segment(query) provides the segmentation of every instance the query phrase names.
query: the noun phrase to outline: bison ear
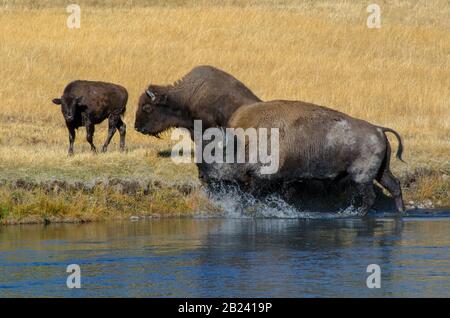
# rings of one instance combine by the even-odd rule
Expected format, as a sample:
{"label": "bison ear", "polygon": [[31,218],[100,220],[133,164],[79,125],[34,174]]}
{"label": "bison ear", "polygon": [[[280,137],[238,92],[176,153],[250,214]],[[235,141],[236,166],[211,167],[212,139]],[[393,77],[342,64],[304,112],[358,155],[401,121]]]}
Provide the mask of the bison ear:
{"label": "bison ear", "polygon": [[56,98],[52,100],[53,103],[59,105],[63,104],[62,103],[61,99],[60,98]]}

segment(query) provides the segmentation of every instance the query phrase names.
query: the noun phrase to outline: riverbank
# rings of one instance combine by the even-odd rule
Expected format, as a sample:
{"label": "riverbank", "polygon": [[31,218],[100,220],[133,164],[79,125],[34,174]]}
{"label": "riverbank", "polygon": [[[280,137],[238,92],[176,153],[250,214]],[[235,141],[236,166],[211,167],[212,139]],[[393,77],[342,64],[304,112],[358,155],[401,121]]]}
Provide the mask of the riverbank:
{"label": "riverbank", "polygon": [[[130,219],[172,217],[190,217],[203,215],[212,216],[221,216],[223,211],[208,198],[195,176],[195,167],[184,168],[185,176],[180,175],[163,178],[157,175],[151,177],[143,175],[139,178],[128,178],[104,175],[90,179],[83,178],[75,179],[53,177],[48,179],[36,177],[32,178],[0,179],[0,224],[53,223],[80,223],[116,219]],[[423,208],[429,209],[450,207],[450,178],[448,172],[423,168],[418,168],[410,172],[406,172],[400,175],[406,205],[408,209]],[[386,202],[381,202],[382,198],[378,199],[378,205],[386,206]],[[178,166],[172,163],[174,169]]]}
{"label": "riverbank", "polygon": [[23,180],[17,180],[0,186],[0,224],[53,223],[80,223],[103,220],[112,220],[132,218],[153,218],[157,217],[192,216],[210,211],[207,200],[198,189],[186,185],[169,187],[158,183],[146,183],[116,179],[109,180],[96,180],[91,183],[76,182],[71,184],[61,181],[54,180],[41,183],[34,183]]}

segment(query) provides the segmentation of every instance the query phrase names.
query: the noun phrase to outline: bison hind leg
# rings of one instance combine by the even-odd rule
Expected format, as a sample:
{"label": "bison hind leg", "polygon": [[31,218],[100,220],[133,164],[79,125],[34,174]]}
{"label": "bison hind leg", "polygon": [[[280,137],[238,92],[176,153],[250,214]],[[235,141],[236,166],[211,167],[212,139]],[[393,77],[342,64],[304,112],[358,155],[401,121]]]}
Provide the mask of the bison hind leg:
{"label": "bison hind leg", "polygon": [[393,197],[394,197],[396,206],[397,212],[401,213],[405,212],[404,202],[403,200],[402,193],[400,185],[400,181],[396,178],[393,175],[389,170],[384,170],[381,175],[377,180],[382,186],[388,190]]}
{"label": "bison hind leg", "polygon": [[89,122],[86,125],[86,129],[87,133],[86,137],[87,141],[90,145],[91,147],[91,151],[94,153],[96,153],[96,148],[93,142],[93,137],[95,130],[95,125]]}
{"label": "bison hind leg", "polygon": [[120,117],[119,119],[116,126],[119,131],[120,135],[120,149],[121,151],[125,151],[125,143],[126,129],[126,125]]}
{"label": "bison hind leg", "polygon": [[387,140],[386,149],[386,153],[376,179],[387,191],[391,194],[395,201],[397,212],[401,213],[405,212],[404,202],[403,200],[400,182],[390,171],[390,164],[391,148],[389,143]]}

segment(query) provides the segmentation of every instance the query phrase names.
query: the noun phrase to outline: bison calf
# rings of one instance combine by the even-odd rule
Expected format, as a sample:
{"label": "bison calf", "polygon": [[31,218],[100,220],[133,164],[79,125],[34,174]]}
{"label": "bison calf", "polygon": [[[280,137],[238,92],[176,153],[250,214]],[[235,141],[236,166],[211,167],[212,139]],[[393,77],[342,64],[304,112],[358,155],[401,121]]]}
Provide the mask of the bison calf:
{"label": "bison calf", "polygon": [[95,125],[101,123],[107,118],[109,126],[108,135],[101,151],[106,152],[108,146],[117,128],[120,133],[120,144],[121,150],[125,150],[125,142],[126,126],[122,119],[126,109],[128,94],[125,88],[119,85],[108,83],[93,81],[78,81],[72,82],[67,85],[61,98],[57,98],[53,99],[53,103],[61,106],[61,110],[65,120],[69,133],[69,155],[73,155],[73,146],[75,138],[75,130],[82,126],[86,126],[87,140],[91,146],[91,151],[96,152],[96,148],[93,142],[93,137],[95,129]]}

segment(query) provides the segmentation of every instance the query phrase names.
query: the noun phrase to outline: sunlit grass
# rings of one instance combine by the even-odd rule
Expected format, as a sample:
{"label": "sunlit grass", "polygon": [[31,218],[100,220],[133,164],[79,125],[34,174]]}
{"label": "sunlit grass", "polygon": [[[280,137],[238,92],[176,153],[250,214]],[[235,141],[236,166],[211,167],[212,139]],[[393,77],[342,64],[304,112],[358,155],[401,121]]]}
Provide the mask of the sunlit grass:
{"label": "sunlit grass", "polygon": [[106,219],[120,219],[134,217],[187,216],[202,212],[212,213],[220,211],[211,205],[205,195],[200,191],[196,190],[187,194],[180,191],[173,187],[162,187],[148,194],[138,193],[132,195],[122,194],[109,189],[95,188],[92,193],[86,193],[82,191],[70,191],[50,192],[39,188],[33,189],[17,189],[5,186],[0,188],[0,224],[52,222],[85,222]]}

